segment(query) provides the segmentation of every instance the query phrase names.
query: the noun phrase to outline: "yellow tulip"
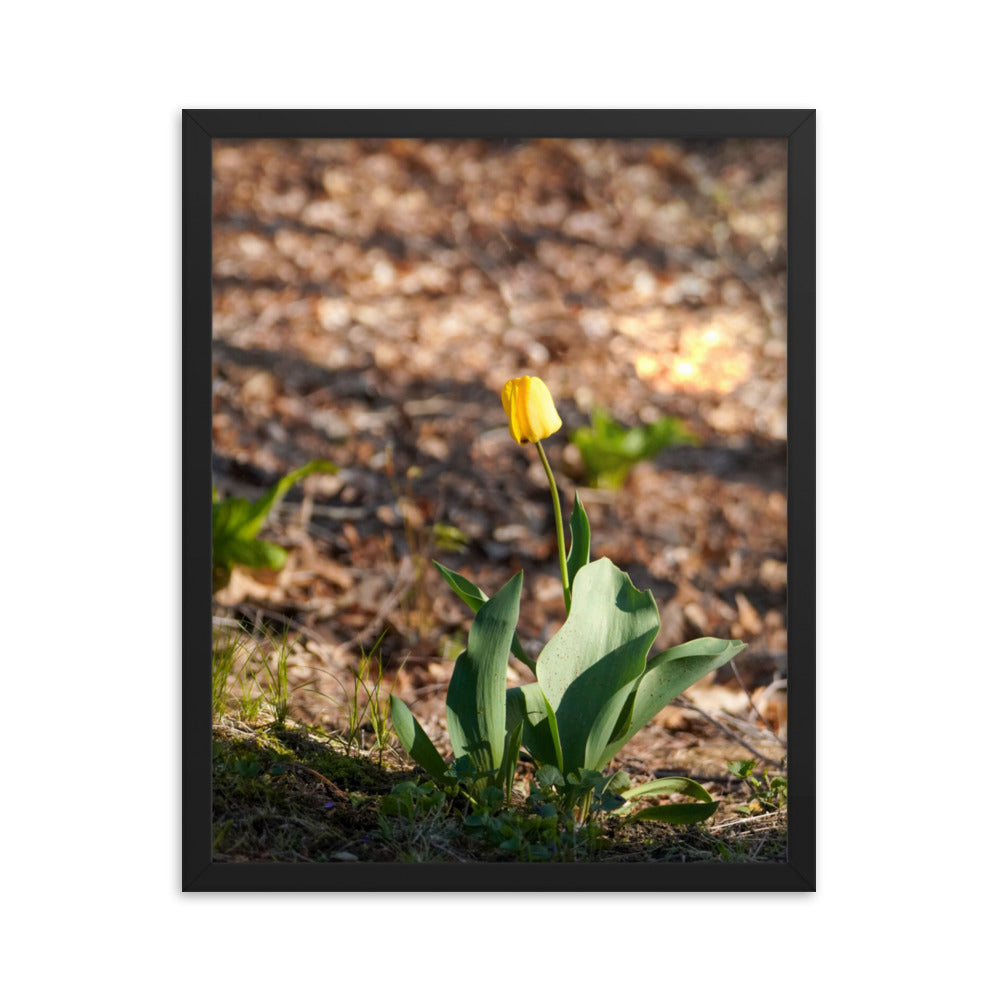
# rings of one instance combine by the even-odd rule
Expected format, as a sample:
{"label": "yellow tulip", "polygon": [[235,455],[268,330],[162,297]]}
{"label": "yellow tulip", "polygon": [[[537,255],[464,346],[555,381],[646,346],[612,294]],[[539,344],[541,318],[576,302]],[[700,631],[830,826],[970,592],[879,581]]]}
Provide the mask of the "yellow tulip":
{"label": "yellow tulip", "polygon": [[502,391],[502,403],[509,420],[509,427],[512,438],[519,444],[536,443],[553,434],[563,425],[555,408],[550,392],[542,379],[531,375],[508,380]]}

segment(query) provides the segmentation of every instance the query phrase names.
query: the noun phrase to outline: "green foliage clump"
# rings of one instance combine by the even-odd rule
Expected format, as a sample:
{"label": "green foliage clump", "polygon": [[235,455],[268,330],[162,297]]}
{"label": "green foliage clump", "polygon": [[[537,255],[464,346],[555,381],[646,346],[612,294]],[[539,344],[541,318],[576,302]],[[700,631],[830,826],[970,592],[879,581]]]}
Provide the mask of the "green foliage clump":
{"label": "green foliage clump", "polygon": [[288,552],[278,545],[256,538],[274,504],[280,500],[294,483],[311,474],[318,472],[337,473],[337,467],[326,461],[316,460],[298,468],[281,479],[266,493],[254,503],[242,496],[220,500],[214,487],[212,507],[213,561],[213,591],[218,591],[228,584],[234,566],[238,564],[253,568],[282,569],[287,559]]}
{"label": "green foliage clump", "polygon": [[580,822],[574,812],[549,790],[534,784],[522,806],[507,804],[502,790],[492,785],[484,786],[473,773],[452,780],[447,790],[434,782],[409,780],[398,784],[382,798],[379,810],[383,836],[396,842],[406,839],[406,829],[420,827],[433,830],[442,839],[449,839],[454,843],[460,837],[476,852],[527,862],[582,860],[609,846],[611,841],[593,820]]}
{"label": "green foliage clump", "polygon": [[664,417],[653,423],[628,428],[617,422],[603,408],[595,408],[591,416],[591,426],[579,428],[569,436],[579,451],[584,465],[588,485],[606,489],[618,489],[623,485],[630,469],[639,461],[653,457],[662,449],[683,444],[698,444],[698,439],[678,417]]}
{"label": "green foliage clump", "polygon": [[[591,811],[612,808],[621,815],[631,814],[633,798],[679,794],[696,801],[658,805],[630,815],[630,821],[656,820],[679,824],[697,823],[711,816],[718,806],[703,787],[688,778],[669,778],[630,787],[627,775],[603,773],[617,753],[667,704],[699,678],[725,664],[747,645],[740,641],[704,637],[648,657],[661,623],[651,591],[639,592],[624,573],[606,558],[589,562],[590,523],[577,496],[571,521],[572,543],[566,563],[571,594],[567,621],[543,649],[537,661],[528,659],[516,637],[523,573],[516,574],[492,598],[458,573],[438,566],[453,591],[475,611],[467,648],[458,657],[446,697],[447,725],[455,759],[449,766],[405,704],[393,695],[390,700],[393,724],[404,749],[443,788],[467,778],[476,785],[472,800],[481,803],[489,788],[509,795],[520,745],[528,751],[536,766],[538,784],[547,788],[582,822]],[[535,683],[506,688],[507,659],[513,651],[536,675]]]}
{"label": "green foliage clump", "polygon": [[278,635],[267,630],[258,637],[242,628],[218,629],[213,636],[212,661],[212,696],[213,717],[218,718],[233,708],[239,720],[254,723],[266,705],[278,726],[283,725],[288,715],[288,658],[292,644],[286,631]]}
{"label": "green foliage clump", "polygon": [[751,795],[750,802],[736,811],[745,814],[776,812],[787,804],[787,778],[780,775],[771,776],[765,768],[760,779],[752,776],[758,762],[752,759],[728,762],[728,770],[746,783]]}

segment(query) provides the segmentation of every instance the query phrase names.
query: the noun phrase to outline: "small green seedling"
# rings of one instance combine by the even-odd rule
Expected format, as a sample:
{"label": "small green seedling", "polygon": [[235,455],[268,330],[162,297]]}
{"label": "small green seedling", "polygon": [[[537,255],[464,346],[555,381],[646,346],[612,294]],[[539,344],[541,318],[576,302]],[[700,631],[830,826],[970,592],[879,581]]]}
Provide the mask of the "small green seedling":
{"label": "small green seedling", "polygon": [[765,767],[760,780],[752,775],[757,763],[755,760],[750,759],[727,763],[728,771],[746,782],[751,794],[751,800],[747,805],[739,807],[736,811],[746,815],[757,813],[775,812],[787,804],[787,778],[779,775],[771,776]]}

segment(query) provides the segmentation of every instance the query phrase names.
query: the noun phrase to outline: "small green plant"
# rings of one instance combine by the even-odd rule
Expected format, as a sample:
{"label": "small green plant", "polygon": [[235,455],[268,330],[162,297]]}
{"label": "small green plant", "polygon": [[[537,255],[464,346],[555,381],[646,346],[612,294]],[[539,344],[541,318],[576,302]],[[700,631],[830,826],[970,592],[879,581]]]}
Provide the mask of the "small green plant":
{"label": "small green plant", "polygon": [[[616,772],[606,775],[598,771],[579,769],[566,775],[552,765],[544,765],[536,771],[536,781],[540,787],[551,788],[564,807],[570,809],[579,822],[592,812],[604,811],[623,818],[626,823],[657,821],[681,825],[703,821],[715,812],[718,805],[701,785],[691,779],[681,776],[664,778],[634,786],[625,772]],[[633,801],[641,798],[667,795],[682,795],[698,800],[693,803],[672,803],[649,807],[636,811]]]}
{"label": "small green plant", "polygon": [[381,764],[384,751],[391,741],[388,703],[382,692],[383,676],[383,666],[380,645],[384,636],[384,632],[370,651],[361,650],[358,666],[353,678],[353,686],[347,701],[347,726],[344,737],[348,753],[356,744],[359,751],[364,751],[364,727],[366,720],[372,731],[374,749],[378,751],[378,759]]}
{"label": "small green plant", "polygon": [[760,778],[754,777],[753,772],[758,764],[754,759],[727,762],[728,770],[745,782],[752,796],[748,804],[737,808],[737,812],[747,815],[751,814],[776,812],[787,804],[787,778],[780,775],[771,776],[765,767]]}
{"label": "small green plant", "polygon": [[[677,793],[696,800],[692,803],[668,803],[633,813],[629,821],[657,820],[681,824],[706,820],[718,807],[706,790],[690,779],[663,779],[631,787],[627,775],[602,773],[619,751],[665,706],[700,677],[724,665],[747,644],[705,636],[647,658],[660,627],[660,617],[651,591],[639,592],[624,573],[606,558],[590,561],[590,522],[577,495],[570,520],[571,545],[567,556],[557,486],[540,441],[562,426],[547,389],[541,379],[527,377],[509,381],[502,396],[513,439],[521,443],[535,443],[550,485],[555,515],[557,544],[567,620],[534,661],[528,657],[516,635],[523,573],[516,574],[491,598],[464,576],[435,564],[453,590],[475,612],[467,647],[458,657],[446,696],[447,728],[455,759],[449,766],[404,703],[391,697],[393,723],[405,751],[443,787],[468,773],[477,783],[478,802],[489,788],[502,789],[509,799],[519,747],[523,745],[536,764],[538,780],[583,822],[591,811],[609,808],[631,814],[633,799]],[[523,661],[535,675],[536,682],[507,689],[506,670],[510,652]]]}
{"label": "small green plant", "polygon": [[241,648],[241,632],[228,630],[215,633],[213,637],[212,670],[212,703],[213,717],[217,718],[226,712],[230,678],[238,666],[238,655]]}
{"label": "small green plant", "polygon": [[274,504],[280,500],[294,483],[311,474],[318,472],[336,473],[337,467],[326,461],[316,460],[297,469],[282,478],[258,500],[252,502],[242,496],[220,500],[213,485],[212,519],[213,533],[213,591],[218,591],[228,584],[234,566],[238,564],[253,568],[282,569],[287,559],[288,552],[278,545],[256,538]]}
{"label": "small green plant", "polygon": [[252,723],[256,721],[265,705],[270,709],[275,725],[284,725],[288,714],[288,658],[291,646],[286,629],[279,638],[269,632],[259,637],[251,635],[241,628],[218,630],[213,639],[212,678],[213,714],[217,719],[230,708],[229,703],[231,696],[235,702],[236,713],[241,720]]}
{"label": "small green plant", "polygon": [[591,426],[580,428],[569,436],[579,451],[583,462],[588,485],[606,489],[618,489],[623,485],[630,469],[639,461],[653,457],[662,449],[682,444],[696,444],[699,440],[678,417],[664,417],[651,424],[628,428],[617,422],[604,409],[596,408],[591,415]]}
{"label": "small green plant", "polygon": [[466,551],[470,540],[468,535],[455,526],[447,523],[437,522],[432,525],[432,540],[434,547],[441,550],[460,554]]}
{"label": "small green plant", "polygon": [[583,820],[557,796],[536,784],[532,784],[524,809],[503,808],[499,791],[493,788],[494,798],[474,806],[463,822],[466,833],[480,839],[486,844],[521,861],[577,861],[593,855],[611,843],[599,824],[591,819]]}
{"label": "small green plant", "polygon": [[420,783],[408,780],[395,785],[380,801],[379,813],[384,816],[399,816],[411,822],[443,810],[447,804],[447,798],[443,790],[428,782]]}
{"label": "small green plant", "polygon": [[274,651],[273,664],[270,656],[261,656],[266,680],[264,687],[265,699],[272,712],[275,724],[280,727],[284,725],[288,715],[288,700],[289,696],[288,677],[288,657],[290,649],[287,628],[281,634],[280,642]]}
{"label": "small green plant", "polygon": [[446,789],[433,782],[409,780],[396,785],[380,803],[380,824],[384,836],[393,843],[416,838],[419,826],[424,828],[423,839],[455,840],[458,833],[487,851],[521,861],[577,861],[591,856],[611,843],[594,820],[579,821],[575,813],[549,790],[533,784],[524,805],[506,807],[503,790],[491,785],[483,786],[472,772],[456,777]]}
{"label": "small green plant", "polygon": [[405,781],[394,786],[390,792],[382,797],[377,818],[381,839],[391,846],[400,861],[414,862],[442,860],[442,854],[459,831],[457,821],[453,815],[450,800],[442,790],[427,782]]}

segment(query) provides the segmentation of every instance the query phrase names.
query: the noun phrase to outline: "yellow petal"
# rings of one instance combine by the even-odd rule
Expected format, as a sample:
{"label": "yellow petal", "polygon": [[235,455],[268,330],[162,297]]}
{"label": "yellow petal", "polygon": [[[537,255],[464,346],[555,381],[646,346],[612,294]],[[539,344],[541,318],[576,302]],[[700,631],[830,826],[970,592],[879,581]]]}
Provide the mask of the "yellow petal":
{"label": "yellow petal", "polygon": [[509,420],[509,427],[512,438],[519,444],[535,443],[553,434],[563,425],[555,408],[550,392],[542,379],[532,376],[524,376],[507,381],[502,392],[502,403]]}
{"label": "yellow petal", "polygon": [[505,413],[509,417],[511,410],[511,400],[514,390],[515,382],[519,382],[519,379],[512,379],[506,383],[502,391],[502,402]]}

